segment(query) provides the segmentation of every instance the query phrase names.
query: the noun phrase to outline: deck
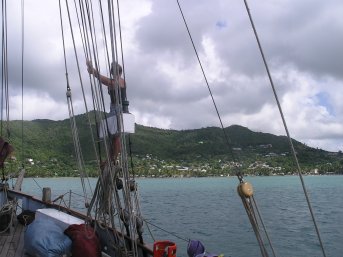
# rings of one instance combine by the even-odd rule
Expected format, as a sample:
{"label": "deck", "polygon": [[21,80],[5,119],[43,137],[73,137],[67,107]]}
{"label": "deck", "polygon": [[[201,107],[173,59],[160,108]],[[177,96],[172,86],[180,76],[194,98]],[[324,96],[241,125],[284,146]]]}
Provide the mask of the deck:
{"label": "deck", "polygon": [[11,232],[7,232],[0,234],[0,257],[24,257],[29,256],[24,253],[24,235],[25,227],[22,225],[15,219],[14,222],[14,226],[11,226],[10,231]]}

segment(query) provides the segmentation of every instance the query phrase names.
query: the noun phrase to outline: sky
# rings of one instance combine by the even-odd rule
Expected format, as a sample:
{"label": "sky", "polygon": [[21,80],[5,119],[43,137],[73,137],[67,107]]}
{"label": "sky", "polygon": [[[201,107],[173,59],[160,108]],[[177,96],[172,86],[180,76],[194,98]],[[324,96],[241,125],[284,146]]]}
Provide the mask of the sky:
{"label": "sky", "polygon": [[[343,150],[343,102],[340,98],[343,94],[343,2],[339,0],[277,0],[247,1],[260,39],[286,123],[291,137],[309,146],[331,151]],[[220,123],[176,0],[133,0],[120,2],[120,9],[125,76],[130,112],[134,114],[136,123],[148,126],[169,129],[194,129],[212,126],[220,127]],[[243,0],[179,0],[184,15],[224,127],[235,124],[247,127],[254,131],[285,135],[285,130],[245,7]],[[42,119],[63,120],[69,118],[66,97],[66,83],[58,0],[24,0],[24,30],[22,30],[22,17],[21,0],[11,0],[7,5],[8,29],[7,46],[9,84],[10,119],[21,119],[23,106],[25,120]],[[76,114],[84,113],[85,109],[71,36],[67,21],[64,1],[62,1],[63,25],[65,33],[68,74]],[[80,69],[88,108],[92,108],[89,79],[76,19],[72,20]],[[106,74],[106,62],[104,58],[100,60],[101,70]],[[96,25],[97,37],[103,42],[100,26]],[[99,24],[99,11],[95,11],[95,23]],[[99,52],[103,52],[104,45],[99,43]],[[94,11],[98,6],[98,1],[93,1]],[[22,49],[24,54],[22,84]],[[70,4],[72,16],[75,11]],[[22,107],[22,86],[24,102]],[[106,8],[108,3],[101,1]]]}

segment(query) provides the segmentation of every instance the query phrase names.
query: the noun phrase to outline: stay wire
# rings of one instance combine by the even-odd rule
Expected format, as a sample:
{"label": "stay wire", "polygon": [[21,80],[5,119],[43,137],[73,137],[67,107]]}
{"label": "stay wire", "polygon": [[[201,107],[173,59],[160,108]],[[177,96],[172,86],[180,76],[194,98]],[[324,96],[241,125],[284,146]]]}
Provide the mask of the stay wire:
{"label": "stay wire", "polygon": [[[196,55],[205,80],[207,86],[218,117],[221,125],[222,131],[223,131],[226,142],[230,150],[231,155],[237,162],[238,158],[239,157],[235,155],[231,147],[230,148],[231,142],[224,128],[223,121],[222,123],[221,117],[216,104],[209,84],[199,56],[197,51],[193,40],[189,29],[184,15],[181,7],[178,0],[177,1],[178,5],[184,22],[194,50]],[[259,232],[257,228],[257,227],[253,229],[255,230],[256,229],[255,233],[261,247],[261,252],[263,256],[268,256],[268,255],[262,241],[259,240],[261,240]],[[238,166],[237,168],[236,172],[236,176],[240,179],[241,174]],[[256,218],[252,219],[249,214],[250,220],[251,218],[252,225],[256,223]],[[254,207],[251,206],[249,209]],[[255,223],[252,222],[254,221]]]}
{"label": "stay wire", "polygon": [[[123,72],[123,78],[125,83],[126,83],[125,68],[124,55],[122,35],[121,22],[120,14],[119,1],[117,0],[117,8],[118,22],[119,38],[121,53],[121,57]],[[125,100],[127,100],[126,98]]]}
{"label": "stay wire", "polygon": [[1,72],[2,76],[1,75],[2,80],[1,103],[1,136],[3,136],[3,121],[4,107],[5,105],[6,115],[7,115],[6,119],[7,121],[9,120],[8,113],[8,71],[7,50],[7,2],[6,0],[2,0],[2,68]]}
{"label": "stay wire", "polygon": [[[85,57],[87,58],[89,49],[87,44],[86,37],[86,31],[87,29],[84,20],[84,16],[82,11],[83,9],[83,1],[80,0],[79,3],[80,12],[80,16],[79,18],[79,15],[77,5],[75,0],[74,1],[75,10],[76,14],[78,23],[79,31],[81,38],[81,40]],[[82,159],[83,166],[85,166],[83,157],[81,149],[81,145],[80,143],[78,133],[77,135],[77,143],[80,150],[80,154]],[[92,194],[93,194],[89,179],[87,176],[88,185]],[[76,122],[74,116],[74,112],[72,108],[75,129],[76,128],[77,130]],[[98,155],[101,162],[101,153],[99,149]],[[96,148],[95,143],[93,141],[93,145],[96,150]],[[80,24],[80,17],[82,22],[82,27]],[[98,134],[98,130],[96,126],[96,131]],[[93,87],[92,89],[92,96],[93,94]],[[93,106],[94,104],[94,99],[93,101]],[[72,107],[73,109],[73,104]]]}
{"label": "stay wire", "polygon": [[1,114],[0,112],[1,118],[0,134],[2,137],[3,123],[3,109],[4,91],[4,48],[4,27],[4,7],[3,0],[2,1],[2,50],[1,67]]}
{"label": "stay wire", "polygon": [[[217,106],[210,86],[201,61],[197,50],[190,31],[186,20],[181,7],[179,0],[176,0],[186,28],[190,39],[200,67],[207,86],[210,95],[216,112],[224,135],[225,140],[230,152],[230,154],[234,160],[234,161],[238,161],[240,159],[234,153],[231,146],[232,144],[230,139],[226,132]],[[236,171],[236,175],[238,176],[239,171]]]}
{"label": "stay wire", "polygon": [[[117,7],[118,27],[119,39],[120,49],[120,53],[122,64],[122,71],[124,82],[126,88],[126,74],[125,70],[124,53],[123,46],[121,22],[120,9],[119,1],[117,0]],[[121,137],[121,144],[122,152],[123,154],[121,156],[123,160],[122,161],[125,166],[125,169],[128,173],[127,160],[126,141],[125,136]],[[124,124],[123,120],[120,121],[122,126],[121,130],[122,134],[125,131]],[[122,104],[121,92],[119,89],[119,94],[118,94],[121,104]],[[118,49],[116,49],[117,57],[119,60]],[[114,32],[115,36],[117,34],[114,25]],[[117,40],[115,43],[116,47],[118,45]],[[122,115],[121,118],[122,119]]]}
{"label": "stay wire", "polygon": [[[1,70],[2,76],[2,81],[1,102],[1,136],[3,136],[3,118],[4,104],[5,106],[6,114],[7,116],[8,96],[8,72],[7,51],[7,6],[6,1],[3,0],[2,3],[2,72]],[[2,167],[2,181],[6,181],[5,174],[5,169],[6,168]],[[9,122],[8,119],[8,115],[7,117],[7,127]],[[4,103],[5,100],[5,105]]]}
{"label": "stay wire", "polygon": [[[87,15],[89,23],[90,33],[93,53],[97,70],[98,71],[100,72],[99,53],[98,41],[96,32],[95,27],[96,29],[95,23],[93,7],[91,0],[90,3],[86,5]],[[99,78],[98,80],[98,88],[97,92],[98,105],[98,109],[102,111],[106,121],[107,132],[109,129],[107,121],[107,115],[105,111],[105,104],[103,90],[100,80]],[[106,27],[102,26],[102,31],[105,43],[106,54],[104,55],[108,57],[108,51],[106,43],[107,41],[106,37],[105,28]],[[100,16],[101,18],[102,24],[104,19],[103,16],[101,1],[99,1]],[[98,126],[97,128],[98,135],[99,135]],[[94,111],[96,108],[94,104],[94,106]],[[99,146],[99,151],[100,149],[100,144]]]}
{"label": "stay wire", "polygon": [[[80,13],[84,13],[83,14],[84,19],[82,21],[83,26],[85,35],[85,44],[89,52],[85,55],[87,60],[91,60],[91,52],[93,51],[95,62],[96,67],[99,67],[98,60],[98,53],[97,55],[98,50],[96,34],[93,35],[92,30],[95,26],[93,12],[92,2],[85,1],[84,5],[80,6]],[[96,112],[101,110],[101,106],[103,109],[105,108],[104,103],[101,85],[98,82],[98,87],[100,90],[96,91],[91,82],[91,91],[92,95],[93,107],[95,123],[99,125],[99,121],[98,116],[102,114]],[[97,146],[98,153],[101,163],[102,159],[101,148],[100,141],[98,141]],[[87,28],[87,19],[89,24],[88,25],[90,33],[90,40],[87,32],[86,34]],[[97,125],[96,128],[96,132],[98,139],[100,133]],[[86,12],[85,14],[84,6],[86,7]],[[99,93],[100,91],[100,100],[99,97]]]}
{"label": "stay wire", "polygon": [[[99,8],[101,20],[101,24],[102,28],[104,49],[105,62],[107,63],[107,67],[109,67],[111,67],[109,53],[108,45],[107,40],[106,29],[105,25],[103,9],[101,1],[99,0]],[[108,119],[107,114],[108,113],[104,112],[104,116],[106,123],[107,130],[108,134],[110,134],[108,124],[107,117]],[[109,71],[110,68],[107,70],[106,68],[107,74],[109,74],[108,78],[112,76],[111,71]],[[102,101],[104,105],[104,100],[102,86],[101,89],[101,91]],[[105,110],[105,106],[103,106],[104,111]]]}
{"label": "stay wire", "polygon": [[[77,66],[79,79],[82,93],[84,101],[85,109],[86,109],[87,117],[89,128],[91,132],[93,131],[92,126],[91,128],[91,123],[89,115],[88,107],[87,106],[85,92],[82,79],[81,74],[78,56],[76,49],[76,45],[73,31],[73,27],[71,21],[70,12],[69,10],[68,1],[66,0],[66,4],[68,16],[69,25],[70,27],[73,45],[76,62]],[[96,150],[95,141],[93,134],[94,133],[91,133],[91,135],[92,143],[96,158],[97,161],[99,161],[99,157]]]}
{"label": "stay wire", "polygon": [[[89,29],[90,33],[91,40],[89,40],[88,35],[84,37],[88,39],[87,43],[90,44],[91,43],[93,47],[89,47],[89,49],[92,49],[94,53],[94,57],[96,61],[95,64],[97,65],[96,68],[98,72],[98,67],[99,67],[97,55],[97,47],[93,46],[96,44],[94,41],[92,33],[92,29],[94,26],[94,22],[91,20],[93,16],[89,13],[93,11],[86,8],[87,10],[87,15],[83,15],[88,18],[90,30]],[[112,172],[110,172],[111,179],[108,181],[106,180],[104,181],[103,177],[100,173],[100,181],[103,189],[108,190],[105,188],[109,188],[110,187],[105,184],[111,183],[111,188],[114,188],[115,186],[113,183],[114,180],[112,176],[113,176]],[[118,210],[121,210],[120,200],[117,194],[117,192],[115,189],[114,194],[114,199]],[[90,206],[93,206],[94,203],[100,204],[100,200],[95,196],[92,200]],[[113,168],[110,162],[109,166],[110,165],[109,167],[105,167],[105,169],[113,169]],[[99,79],[98,81],[98,85],[100,90],[101,90],[101,85]],[[98,190],[102,190],[99,186],[99,182],[97,185]],[[112,222],[114,227],[115,222]],[[122,226],[121,227],[121,231],[123,232]],[[108,206],[111,207],[110,203]],[[122,225],[123,224],[121,222],[120,225]],[[113,194],[112,196],[109,197],[113,197]],[[102,99],[103,101],[103,96]]]}
{"label": "stay wire", "polygon": [[[87,56],[88,51],[86,47],[88,46],[85,44],[84,33],[82,33],[81,28],[82,28],[84,32],[84,29],[85,31],[84,26],[81,26],[80,23],[80,19],[78,10],[76,2],[76,0],[74,0],[74,5],[77,19],[79,30],[79,31],[81,38],[82,45],[84,53],[87,59],[88,54]],[[80,17],[81,15],[81,9],[80,11]]]}
{"label": "stay wire", "polygon": [[[5,28],[4,26],[5,32],[5,49],[4,53],[5,61],[5,99],[6,119],[6,130],[8,139],[8,141],[10,137],[9,120],[10,122],[9,103],[9,80],[8,61],[8,48],[7,50],[8,42],[8,35],[7,30],[8,32],[7,21],[7,11],[6,9],[4,14],[5,16]],[[6,5],[5,7],[7,10],[7,2],[4,4]]]}
{"label": "stay wire", "polygon": [[[119,40],[120,46],[120,50],[122,65],[122,70],[123,78],[126,88],[126,74],[124,56],[123,42],[122,35],[121,21],[120,10],[120,5],[118,0],[117,1],[117,8],[118,26]],[[126,139],[125,136],[121,136],[121,144],[122,152],[123,154],[121,156],[123,165],[123,171],[127,174],[129,180],[128,162],[127,157],[126,143]],[[137,190],[133,191],[136,193],[134,195],[135,205],[132,207],[136,207],[136,214],[140,219],[141,217],[141,213]],[[131,164],[132,170],[132,174],[134,180],[133,164],[132,159],[131,144],[129,143],[130,147]],[[133,217],[133,228],[136,232],[137,228],[136,225],[137,223],[135,219],[138,217],[134,216]],[[125,129],[124,126],[123,117],[122,115],[120,116],[121,120],[122,128],[121,132],[124,133]],[[119,89],[119,99],[121,103],[122,104],[123,104],[122,99],[121,92]],[[137,248],[137,244],[134,244],[134,246],[137,253]],[[129,200],[130,206],[128,207],[131,207],[131,197]],[[138,236],[141,238],[143,244],[143,240],[141,236]],[[128,98],[123,99],[126,101],[127,99]],[[129,135],[129,139],[130,141],[130,137]],[[117,46],[117,41],[116,44]]]}
{"label": "stay wire", "polygon": [[[81,75],[80,66],[77,52],[76,47],[74,34],[72,25],[71,21],[71,17],[67,0],[66,0],[66,4],[68,16],[68,18],[71,34],[73,45],[76,62],[77,66],[79,79],[85,107],[86,111],[86,115],[90,132],[91,140],[93,148],[97,163],[101,163],[99,161],[99,156],[97,152],[97,148],[95,142],[93,131],[91,123],[90,117],[86,100],[84,87]],[[99,175],[100,173],[100,169],[98,169],[99,171]]]}
{"label": "stay wire", "polygon": [[264,232],[265,235],[268,241],[274,257],[276,257],[276,253],[274,249],[273,245],[270,238],[265,225],[263,221],[262,217],[259,211],[259,209],[255,200],[254,195],[253,197],[253,194],[251,198],[255,209],[256,209],[257,215],[263,228]]}
{"label": "stay wire", "polygon": [[67,62],[66,57],[65,45],[63,24],[62,15],[61,0],[59,0],[59,6],[60,22],[61,28],[62,42],[63,48],[64,64],[67,87],[67,91],[70,91],[69,79],[68,74]]}
{"label": "stay wire", "polygon": [[65,41],[63,25],[62,11],[61,4],[61,0],[59,0],[59,7],[60,19],[61,31],[63,50],[64,61],[65,67],[65,72],[67,87],[67,92],[66,94],[68,102],[69,118],[70,116],[71,127],[76,155],[78,163],[78,167],[81,175],[81,182],[84,195],[85,201],[86,202],[88,198],[85,183],[85,178],[87,179],[89,188],[91,189],[90,182],[89,182],[85,168],[82,152],[80,149],[81,147],[78,134],[78,130],[76,124],[75,117],[73,109],[73,105],[72,101],[71,90],[69,82],[68,70],[66,54],[65,47]]}
{"label": "stay wire", "polygon": [[[102,29],[104,44],[104,50],[105,54],[104,54],[106,62],[108,65],[109,68],[110,66],[110,61],[108,46],[106,33],[104,17],[102,4],[101,1],[102,0],[99,0],[99,5],[101,21]],[[108,74],[110,73],[107,69]]]}
{"label": "stay wire", "polygon": [[156,228],[169,234],[172,235],[177,238],[186,242],[188,242],[191,240],[189,239],[185,239],[185,238],[180,236],[173,232],[171,232],[159,226],[152,223],[145,219],[143,219],[146,223]]}
{"label": "stay wire", "polygon": [[128,135],[129,147],[130,162],[132,173],[133,178],[135,178],[134,162],[133,161],[132,145],[132,143],[130,134]]}
{"label": "stay wire", "polygon": [[242,198],[242,200],[251,223],[256,236],[257,240],[259,244],[261,253],[263,257],[268,257],[269,255],[267,250],[264,244],[263,240],[258,224],[255,212],[252,204],[250,198]]}
{"label": "stay wire", "polygon": [[[122,36],[121,21],[120,14],[119,1],[117,0],[117,4],[118,8],[117,7],[118,22],[119,32],[121,51],[121,55],[123,71],[123,78],[126,85],[126,74],[125,69],[124,54],[124,50],[122,42]],[[132,143],[130,139],[130,134],[129,137],[129,152],[131,163],[130,161],[133,177],[135,177],[134,167],[132,153]],[[125,97],[126,102],[127,100],[127,93]]]}
{"label": "stay wire", "polygon": [[1,89],[2,87],[1,94],[1,114],[0,112],[1,118],[1,122],[0,133],[1,137],[3,135],[2,130],[3,132],[3,110],[4,102],[3,104],[4,98],[4,83],[5,77],[4,79],[5,72],[4,74],[5,64],[5,25],[5,21],[4,21],[6,16],[4,15],[6,8],[4,4],[4,0],[2,0],[2,48],[1,71]]}
{"label": "stay wire", "polygon": [[21,97],[22,103],[22,111],[21,130],[21,140],[21,164],[24,169],[24,39],[25,41],[24,34],[24,20],[25,16],[24,9],[24,0],[22,0],[21,3],[21,23],[22,33],[21,44],[22,48],[21,57],[21,87],[22,93]]}
{"label": "stay wire", "polygon": [[326,257],[324,246],[321,238],[319,230],[314,214],[309,198],[307,191],[302,174],[302,173],[298,159],[295,150],[289,131],[287,125],[278,97],[273,81],[267,62],[259,39],[258,34],[253,21],[247,1],[248,0],[244,0],[245,5],[248,16],[256,39],[261,56],[263,60],[264,64],[269,80],[276,101],[282,120],[292,152],[294,160],[295,161],[299,177],[301,181],[302,186],[306,200],[312,219],[320,245],[322,252],[323,256]]}
{"label": "stay wire", "polygon": [[[92,95],[94,110],[99,110],[98,114],[100,121],[104,117],[105,122],[104,126],[97,126],[97,134],[99,138],[100,133],[99,128],[104,134],[103,140],[105,149],[106,159],[109,160],[110,158],[108,149],[111,147],[111,140],[109,136],[108,138],[109,132],[109,126],[107,118],[107,115],[105,111],[105,106],[104,95],[102,85],[99,76],[97,79],[93,76],[93,81],[91,78],[91,83]],[[86,9],[84,17],[87,17],[87,22],[85,19],[84,23],[87,24],[88,22],[89,32],[85,37],[87,40],[88,48],[90,52],[89,53],[90,60],[92,59],[91,56],[93,55],[95,66],[96,71],[100,74],[100,67],[98,51],[97,36],[96,38],[95,24],[93,12],[93,8],[91,4],[86,4]],[[101,158],[100,151],[101,147],[100,146],[100,140],[98,146],[99,155]],[[106,38],[106,34],[103,26],[103,34]],[[97,124],[100,124],[97,120]],[[101,16],[103,15],[101,11]],[[107,135],[106,134],[105,131],[107,131]],[[103,20],[103,17],[100,18]]]}
{"label": "stay wire", "polygon": [[[92,14],[91,6],[86,4],[87,14],[86,16],[88,17],[91,36],[92,40],[88,42],[92,42],[94,55],[96,61],[95,62],[95,63],[99,68],[98,64],[97,59],[98,61],[97,54],[97,47],[94,48],[94,44],[95,46],[96,42],[93,42],[97,39],[95,37],[93,40],[92,31],[92,26],[94,29],[94,22]],[[88,38],[86,35],[85,38]],[[94,201],[95,200],[91,201],[94,202]],[[98,68],[97,69],[98,71]],[[93,96],[94,98],[94,95]]]}
{"label": "stay wire", "polygon": [[[124,182],[124,186],[125,190],[122,191],[126,209],[131,215],[133,206],[129,188],[130,178],[128,172],[126,152],[126,148],[125,137],[121,135],[120,139],[121,145],[121,150],[123,154],[120,155],[121,159],[122,171]],[[116,30],[115,18],[114,11],[114,6],[112,1],[108,1],[109,11],[109,21],[111,41],[112,57],[113,61],[118,59],[118,45],[116,35],[117,35]],[[134,216],[129,215],[129,225],[130,233],[133,237],[136,233],[136,221]],[[122,135],[123,133],[123,121],[122,110],[120,109],[119,118],[117,115],[118,125],[118,129]],[[115,92],[115,96],[117,100],[116,103],[116,107],[120,107],[120,92],[119,87]],[[138,255],[137,250],[137,245],[135,240],[131,241],[134,256]],[[117,73],[116,79],[118,80],[118,72],[116,69],[116,75]],[[117,5],[117,12],[119,8],[119,5]],[[118,86],[119,82],[117,80]]]}
{"label": "stay wire", "polygon": [[[91,17],[87,9],[87,11],[86,12],[83,2],[80,1],[80,11],[82,19],[82,27],[83,25],[85,36],[84,34],[86,48],[87,48],[89,52],[87,53],[86,57],[86,59],[88,55],[89,60],[91,60],[92,50],[94,53],[95,64],[98,72],[98,64],[96,51],[94,49],[94,42],[92,32],[92,24]],[[99,103],[97,102],[99,101],[95,102],[95,91],[91,77],[89,76],[90,80],[92,93],[93,104],[95,107],[95,103]],[[96,81],[98,82],[98,87],[101,91],[101,85],[99,81],[99,80],[95,80],[95,78],[93,78],[94,84],[96,84]],[[102,186],[104,186],[104,182],[102,178],[100,175]],[[87,23],[89,23],[89,33],[88,32]],[[106,143],[105,145],[105,149],[107,147]],[[88,34],[90,33],[90,37]],[[98,105],[98,109],[100,109],[99,107]],[[103,102],[103,97],[102,100]],[[100,150],[99,153],[100,155]],[[108,152],[107,150],[106,153]]]}
{"label": "stay wire", "polygon": [[[90,61],[92,60],[91,55],[92,57],[92,51],[94,57],[96,70],[100,73],[100,69],[98,52],[98,48],[95,30],[95,25],[93,13],[93,8],[91,3],[89,4],[85,3],[86,11],[83,9],[85,9],[83,4],[81,8],[80,6],[80,10],[83,14],[84,19],[82,23],[84,28],[85,38],[85,43],[89,52],[85,57]],[[105,109],[104,96],[101,84],[99,79],[95,80],[93,77],[94,84],[97,85],[98,91],[93,86],[92,79],[91,81],[91,85],[93,104],[93,109],[102,111],[106,117]],[[100,158],[101,158],[100,141],[98,144],[98,149]],[[102,114],[100,113],[95,114],[96,123],[98,123],[97,115],[102,116]],[[88,21],[89,32],[90,36],[86,33],[87,29],[87,22]],[[98,127],[96,128],[98,137],[99,137],[99,131]],[[106,126],[108,131],[107,118],[106,120]],[[105,143],[105,149],[107,146]]]}
{"label": "stay wire", "polygon": [[[111,21],[112,21],[112,16],[111,15],[109,15],[109,18],[110,18],[110,24],[111,24]],[[94,49],[94,56],[96,56],[96,52],[98,51]],[[126,194],[124,194],[124,199],[126,199],[127,197]],[[111,10],[110,8],[112,8],[109,6],[109,10]],[[104,31],[104,26],[103,26],[103,31]],[[103,34],[106,36],[106,33]],[[102,12],[101,12],[101,15],[102,15]],[[103,17],[102,17],[102,20],[103,20]],[[107,54],[108,54],[108,51],[107,51]],[[112,30],[111,30],[112,33]],[[95,33],[95,30],[94,33]],[[114,18],[114,17],[113,18]],[[93,23],[94,24],[94,23]],[[111,25],[110,25],[111,26]],[[94,27],[94,26],[93,26]],[[111,41],[112,42],[112,41]],[[100,84],[100,83],[99,83]],[[105,115],[106,116],[106,115]],[[126,181],[126,180],[125,180]],[[126,205],[127,205],[127,204]]]}

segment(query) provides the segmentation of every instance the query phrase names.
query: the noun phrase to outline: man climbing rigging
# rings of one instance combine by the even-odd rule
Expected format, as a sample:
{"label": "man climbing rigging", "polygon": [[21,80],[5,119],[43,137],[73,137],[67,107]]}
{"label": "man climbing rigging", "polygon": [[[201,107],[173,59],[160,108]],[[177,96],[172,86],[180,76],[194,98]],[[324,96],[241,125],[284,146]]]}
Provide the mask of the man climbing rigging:
{"label": "man climbing rigging", "polygon": [[[113,122],[114,120],[113,126],[109,131],[113,138],[112,143],[112,150],[111,157],[114,162],[117,158],[121,150],[121,146],[120,137],[118,129],[116,116],[120,113],[120,108],[122,107],[124,112],[128,112],[128,102],[126,99],[126,84],[122,76],[122,68],[117,62],[112,62],[110,71],[113,78],[109,78],[100,74],[92,65],[91,61],[86,61],[88,73],[93,75],[104,85],[108,87],[108,92],[110,96],[111,101],[110,106],[110,116],[113,116]],[[118,105],[115,91],[119,86],[120,92],[120,100]]]}

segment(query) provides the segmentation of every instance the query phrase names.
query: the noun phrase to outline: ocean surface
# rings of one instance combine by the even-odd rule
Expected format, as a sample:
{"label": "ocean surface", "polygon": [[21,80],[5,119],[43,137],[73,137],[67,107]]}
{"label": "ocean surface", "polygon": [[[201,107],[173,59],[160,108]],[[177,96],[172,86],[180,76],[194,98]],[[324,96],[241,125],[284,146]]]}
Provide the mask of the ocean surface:
{"label": "ocean surface", "polygon": [[[145,219],[156,226],[148,225],[155,239],[162,240],[170,240],[176,242],[178,247],[177,256],[187,256],[186,248],[188,239],[196,239],[201,241],[209,253],[223,254],[227,257],[246,257],[261,256],[260,251],[251,226],[241,201],[236,192],[238,181],[236,177],[224,177],[220,178],[184,178],[162,179],[138,179],[141,208]],[[297,176],[277,176],[273,177],[249,177],[245,179],[254,185],[254,196],[266,227],[277,256],[287,257],[310,257],[323,256],[299,179]],[[305,182],[324,245],[328,257],[343,257],[343,176],[304,176]],[[25,178],[22,190],[41,198],[41,187],[52,187],[53,198],[72,190],[72,206],[77,206],[81,204],[80,196],[82,192],[80,178],[36,178],[34,182],[33,178]],[[145,226],[145,242],[150,243],[154,241]],[[90,184],[94,185],[96,180],[91,178]]]}

